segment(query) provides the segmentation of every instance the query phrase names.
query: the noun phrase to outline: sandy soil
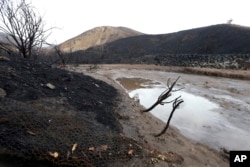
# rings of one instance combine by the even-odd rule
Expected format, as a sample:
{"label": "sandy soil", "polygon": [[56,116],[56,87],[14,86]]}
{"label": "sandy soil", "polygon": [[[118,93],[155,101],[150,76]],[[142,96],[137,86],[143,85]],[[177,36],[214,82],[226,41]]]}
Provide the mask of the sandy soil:
{"label": "sandy soil", "polygon": [[[180,164],[168,164],[163,161],[159,161],[154,165],[156,166],[207,166],[220,167],[229,166],[228,155],[210,148],[202,144],[195,143],[185,137],[176,129],[172,127],[168,129],[167,133],[157,138],[156,138],[151,134],[161,131],[162,127],[164,127],[164,123],[158,119],[154,117],[149,113],[143,113],[139,112],[144,108],[132,99],[128,97],[128,95],[121,86],[112,79],[114,74],[111,69],[115,66],[106,66],[101,68],[96,71],[88,71],[88,66],[80,66],[76,67],[70,66],[68,69],[79,72],[85,72],[83,73],[104,81],[118,89],[120,94],[120,103],[117,104],[117,110],[123,119],[121,119],[123,130],[126,135],[127,136],[139,141],[143,141],[143,143],[149,147],[159,151],[168,153],[171,152],[179,154],[185,160]],[[181,74],[181,79],[179,84],[185,84],[187,91],[194,92],[201,95],[206,96],[207,89],[208,87],[217,86],[223,90],[227,90],[230,92],[235,93],[236,90],[232,88],[224,87],[223,84],[217,81],[212,81],[205,77],[197,76],[191,76],[187,74]],[[154,71],[147,71],[147,73],[142,70],[131,70],[123,69],[130,75],[138,75],[145,78],[156,79],[165,83],[168,77],[172,77],[176,78],[180,74],[172,73],[168,76],[158,76],[154,75]],[[199,86],[199,90],[193,89],[193,85]],[[250,92],[244,92],[245,96]],[[207,98],[214,100],[212,96]],[[119,69],[119,66],[114,67]],[[126,68],[123,65],[122,68]],[[206,90],[205,92],[201,90]]]}

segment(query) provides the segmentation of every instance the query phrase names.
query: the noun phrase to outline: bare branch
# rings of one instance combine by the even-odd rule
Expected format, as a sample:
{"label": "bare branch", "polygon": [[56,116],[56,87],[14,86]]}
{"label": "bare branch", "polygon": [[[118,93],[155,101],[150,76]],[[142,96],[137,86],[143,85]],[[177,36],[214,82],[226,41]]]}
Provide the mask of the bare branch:
{"label": "bare branch", "polygon": [[172,83],[171,84],[170,79],[168,79],[167,84],[167,88],[168,86],[167,90],[166,90],[163,92],[162,93],[158,98],[157,100],[152,106],[145,110],[142,111],[144,112],[148,112],[152,110],[154,108],[159,104],[163,104],[166,102],[162,102],[173,94],[170,93],[173,92],[173,89],[178,80],[179,80],[180,76]]}
{"label": "bare branch", "polygon": [[179,107],[180,104],[184,102],[182,99],[179,98],[182,96],[180,96],[174,100],[172,110],[166,125],[163,130],[159,133],[153,136],[158,137],[160,136],[166,132],[168,128],[173,115],[175,110]]}
{"label": "bare branch", "polygon": [[60,60],[61,62],[60,67],[65,67],[66,63],[65,55],[64,54],[61,50],[58,45],[54,45],[47,42],[46,41],[46,45],[48,45],[52,47],[54,47],[52,48],[56,51],[54,52],[60,57],[58,58],[51,63],[49,63],[49,66],[51,66],[59,62]]}
{"label": "bare branch", "polygon": [[[172,103],[176,100],[175,99],[167,102],[161,102],[160,105],[162,105]],[[182,97],[180,96],[178,97],[176,98],[178,98]]]}
{"label": "bare branch", "polygon": [[33,51],[40,48],[50,34],[47,33],[52,30],[52,28],[45,30],[44,27],[43,19],[31,4],[26,2],[26,0],[19,0],[16,5],[10,0],[1,0],[0,5],[0,30],[7,35],[7,39],[9,43],[15,47],[24,58],[31,56]]}
{"label": "bare branch", "polygon": [[163,92],[161,94],[158,98],[157,100],[152,106],[142,112],[148,112],[150,111],[158,105],[162,105],[170,103],[172,103],[172,110],[170,114],[169,118],[166,125],[163,130],[159,133],[153,136],[158,137],[160,136],[166,132],[168,128],[173,115],[175,110],[179,107],[180,104],[184,102],[182,98],[181,100],[181,96],[179,96],[173,100],[169,101],[163,101],[168,98],[172,95],[171,93],[182,89],[184,88],[176,89],[178,90],[173,90],[173,89],[180,77],[178,77],[172,84],[170,79],[169,78],[167,82],[167,86],[168,88]]}
{"label": "bare branch", "polygon": [[57,45],[55,47],[54,45],[54,50],[55,48],[56,52],[58,55],[61,61],[61,66],[64,67],[65,67],[65,59],[63,54]]}

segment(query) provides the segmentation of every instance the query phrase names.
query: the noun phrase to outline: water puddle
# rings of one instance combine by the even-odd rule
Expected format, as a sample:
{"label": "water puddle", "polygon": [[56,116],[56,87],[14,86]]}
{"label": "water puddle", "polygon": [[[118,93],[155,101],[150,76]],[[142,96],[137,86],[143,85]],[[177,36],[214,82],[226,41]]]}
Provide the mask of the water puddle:
{"label": "water puddle", "polygon": [[[183,91],[179,91],[173,93],[169,100],[169,101],[181,95],[181,96],[184,101],[180,106],[175,112],[172,119],[170,124],[174,126],[180,130],[182,134],[191,139],[197,142],[203,143],[208,145],[216,149],[225,148],[229,150],[249,150],[250,148],[250,133],[235,126],[228,121],[219,111],[223,110],[218,104],[214,103],[203,97],[194,95]],[[139,97],[140,103],[142,105],[146,108],[150,107],[156,100],[161,93],[166,90],[166,86],[162,83],[146,79],[138,78],[118,78],[117,80],[128,92],[130,97]],[[167,104],[163,106],[159,105],[153,110],[151,112],[154,116],[160,119],[165,122],[167,121],[172,108],[172,104]]]}
{"label": "water puddle", "polygon": [[161,86],[161,83],[159,82],[153,81],[148,79],[140,78],[117,78],[119,79],[115,79],[128,91],[130,91],[141,88],[153,88],[159,86]]}

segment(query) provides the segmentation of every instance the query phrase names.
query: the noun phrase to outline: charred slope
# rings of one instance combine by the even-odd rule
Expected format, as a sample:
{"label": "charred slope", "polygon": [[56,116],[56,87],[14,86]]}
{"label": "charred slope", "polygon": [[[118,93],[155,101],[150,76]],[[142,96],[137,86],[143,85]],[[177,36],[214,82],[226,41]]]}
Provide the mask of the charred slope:
{"label": "charred slope", "polygon": [[[122,116],[121,109],[119,104],[121,99],[118,95],[117,90],[104,82],[81,74],[59,69],[53,69],[43,64],[34,62],[30,60],[10,57],[4,57],[0,55],[0,156],[0,163],[9,166],[16,166],[20,167],[33,166],[47,167],[54,166],[70,166],[74,167],[83,166],[130,166],[136,163],[140,166],[144,165],[148,166],[152,163],[151,159],[160,155],[165,156],[164,161],[173,164],[183,164],[183,158],[179,155],[172,152],[164,154],[150,148],[148,144],[146,146],[143,138],[137,140],[130,138],[124,133],[121,121],[126,121],[125,124],[130,125],[129,119]],[[138,132],[136,128],[130,132]]]}
{"label": "charred slope", "polygon": [[[115,89],[103,82],[84,75],[58,69],[53,69],[42,64],[36,64],[30,60],[6,58],[0,60],[0,155],[0,164],[5,164],[9,166],[99,166],[130,166],[125,164],[134,163],[133,159],[144,161],[144,151],[138,142],[123,135],[123,131],[115,109],[117,93]],[[129,155],[128,152],[132,147],[133,155]],[[133,158],[134,154],[139,157]]]}
{"label": "charred slope", "polygon": [[220,54],[243,53],[250,53],[250,49],[249,45],[250,41],[250,28],[236,25],[224,24],[217,25],[181,31],[174,33],[159,35],[144,35],[121,39],[111,43],[106,46],[106,50],[112,53],[128,53],[132,51],[136,53],[152,54],[153,53],[178,53],[191,54],[195,53],[204,54]]}

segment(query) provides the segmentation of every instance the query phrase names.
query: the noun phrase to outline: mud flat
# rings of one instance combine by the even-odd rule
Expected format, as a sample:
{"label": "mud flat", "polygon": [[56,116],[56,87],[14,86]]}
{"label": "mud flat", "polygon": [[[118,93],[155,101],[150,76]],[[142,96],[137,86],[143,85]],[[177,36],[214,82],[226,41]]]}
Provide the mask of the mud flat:
{"label": "mud flat", "polygon": [[[249,106],[239,99],[235,99],[228,95],[217,95],[215,96],[234,105],[241,104],[246,106],[246,112],[241,115],[238,115],[239,111],[237,110],[223,108],[222,104],[215,102],[213,102],[207,98],[187,92],[180,90],[176,92],[173,92],[171,97],[167,100],[170,101],[180,96],[186,102],[182,104],[176,112],[171,122],[172,125],[180,130],[182,134],[196,142],[202,143],[218,150],[222,148],[229,150],[250,150],[250,145],[249,138],[250,134],[248,130],[249,125],[248,121],[249,117],[248,110],[247,110]],[[131,98],[136,97],[145,108],[149,108],[161,93],[165,91],[167,87],[166,84],[146,79],[138,78],[129,78],[123,77],[115,80],[125,88]],[[167,122],[172,106],[173,105],[160,105],[151,111],[152,114],[164,122]],[[228,114],[229,111],[231,115],[234,115],[235,122],[230,120],[230,116],[223,114],[224,113]],[[176,89],[184,88],[184,85],[178,85]]]}
{"label": "mud flat", "polygon": [[[173,120],[174,125],[186,136],[197,142],[200,142],[206,144],[215,149],[225,148],[228,150],[250,150],[250,141],[249,143],[250,134],[248,128],[250,124],[250,82],[248,81],[239,80],[215,77],[200,76],[188,74],[142,70],[124,70],[114,71],[113,76],[114,79],[121,76],[126,77],[138,77],[145,78],[159,82],[164,86],[168,78],[176,79],[179,75],[181,78],[177,85],[184,88],[183,92],[179,92],[183,97],[186,102],[184,105],[183,109],[176,113],[178,118]],[[164,120],[163,115],[158,113],[158,118]],[[141,97],[149,97],[152,93],[152,92],[148,94]],[[158,90],[158,96],[162,90]],[[131,92],[132,97],[135,92]]]}
{"label": "mud flat", "polygon": [[[120,107],[120,111],[129,119],[123,121],[123,127],[128,136],[142,138],[149,145],[158,150],[167,152],[172,151],[177,153],[183,157],[185,161],[180,166],[229,166],[228,157],[221,153],[221,149],[232,150],[236,149],[245,150],[250,150],[250,145],[248,141],[249,135],[248,130],[250,117],[250,81],[216,77],[187,74],[154,70],[132,69],[120,68],[122,69],[103,68],[89,72],[86,67],[81,66],[75,67],[70,66],[68,69],[90,75],[94,77],[105,81],[118,89],[123,96],[123,103]],[[132,92],[142,89],[152,90],[155,85],[159,90],[165,87],[168,78],[176,79],[179,75],[181,77],[177,85],[179,87],[184,87],[184,91],[179,93],[183,95],[185,103],[185,107],[181,107],[176,113],[177,119],[171,121],[172,126],[166,134],[158,138],[153,137],[152,134],[160,131],[164,126],[164,116],[160,114],[158,116],[154,113],[143,114],[139,112],[145,104],[140,105],[130,97],[141,92]],[[122,83],[121,79],[125,80],[129,83],[128,79],[136,80],[140,80],[137,88],[133,85],[129,87]],[[200,113],[200,111],[205,108],[209,111]],[[198,103],[192,103],[192,98],[196,99]],[[191,110],[191,114],[181,114],[187,112],[187,110]],[[131,133],[135,128],[136,130],[135,134]],[[202,102],[202,105],[199,104],[199,98]]]}

